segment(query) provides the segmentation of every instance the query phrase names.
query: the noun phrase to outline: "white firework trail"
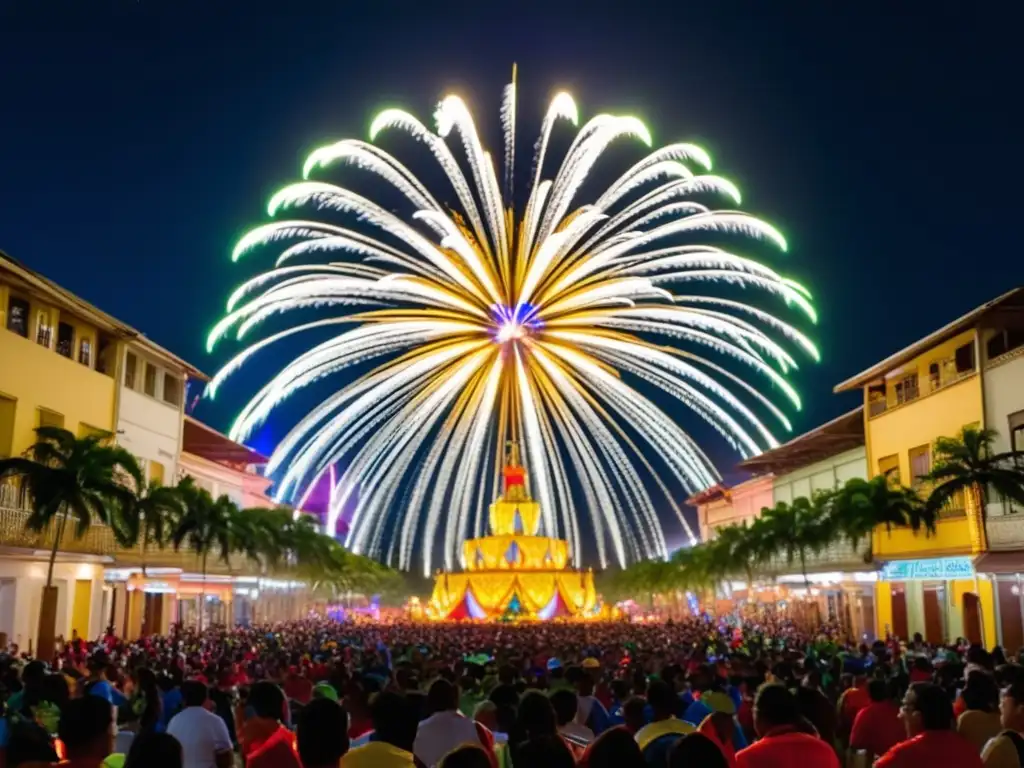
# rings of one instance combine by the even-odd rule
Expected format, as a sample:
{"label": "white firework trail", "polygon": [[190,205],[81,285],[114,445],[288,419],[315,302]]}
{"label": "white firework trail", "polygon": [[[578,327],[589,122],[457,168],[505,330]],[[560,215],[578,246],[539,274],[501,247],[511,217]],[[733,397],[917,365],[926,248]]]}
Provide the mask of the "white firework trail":
{"label": "white firework trail", "polygon": [[[580,125],[577,105],[566,92],[555,95],[542,121],[524,204],[516,207],[514,182],[517,88],[514,77],[501,98],[502,174],[485,148],[468,107],[459,96],[446,96],[435,111],[436,133],[406,111],[388,108],[371,123],[369,142],[347,139],[314,150],[303,165],[303,180],[278,191],[267,206],[272,217],[301,207],[304,216],[265,223],[242,237],[232,253],[234,261],[258,249],[277,248],[275,266],[246,280],[229,298],[226,315],[209,334],[208,348],[230,334],[247,341],[222,368],[207,390],[211,397],[263,350],[311,331],[333,333],[325,342],[302,348],[250,399],[231,429],[231,437],[244,441],[284,401],[317,381],[341,375],[342,383],[296,423],[274,452],[269,466],[280,501],[302,500],[324,474],[332,477],[326,529],[333,533],[344,510],[350,514],[346,544],[354,550],[430,574],[439,561],[451,569],[460,559],[461,540],[483,529],[483,502],[497,494],[503,448],[510,439],[522,443],[534,496],[542,503],[542,534],[567,539],[576,564],[592,550],[599,566],[668,555],[659,511],[670,511],[695,541],[678,501],[715,483],[719,474],[676,417],[677,409],[705,422],[744,457],[778,444],[767,421],[791,429],[777,396],[798,410],[800,399],[787,378],[798,362],[791,350],[817,360],[815,344],[785,315],[799,314],[812,324],[817,318],[806,288],[750,257],[725,249],[718,241],[739,239],[784,251],[787,242],[772,225],[719,202],[740,205],[740,192],[732,182],[711,172],[712,158],[696,144],[676,143],[649,151],[590,201],[577,199],[590,183],[609,145],[630,141],[652,147],[648,128],[634,116],[597,115],[582,125],[553,174],[546,166],[561,124]],[[432,188],[377,142],[399,131],[426,147],[448,185]],[[348,188],[314,178],[345,166],[398,193],[411,209],[400,213]],[[248,341],[272,317],[285,326]],[[321,316],[281,322],[306,308]],[[649,395],[675,407],[670,415]]]}

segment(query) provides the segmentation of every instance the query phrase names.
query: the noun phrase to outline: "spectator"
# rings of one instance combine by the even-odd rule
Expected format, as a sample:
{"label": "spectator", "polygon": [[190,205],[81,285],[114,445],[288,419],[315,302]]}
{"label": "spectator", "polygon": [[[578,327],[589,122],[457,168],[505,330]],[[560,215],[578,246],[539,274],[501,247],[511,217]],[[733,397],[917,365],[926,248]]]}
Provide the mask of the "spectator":
{"label": "spectator", "polygon": [[872,703],[857,713],[850,738],[850,748],[854,750],[865,750],[871,761],[887,752],[906,737],[905,731],[900,719],[900,712],[891,695],[890,687],[883,679],[872,679],[868,685],[868,693]]}
{"label": "spectator", "polygon": [[579,762],[580,768],[632,768],[646,765],[642,753],[632,733],[625,726],[617,726],[609,729],[600,734],[585,750]]}
{"label": "spectator", "polygon": [[1000,692],[993,676],[987,672],[979,671],[971,671],[967,677],[967,681],[961,696],[965,709],[957,718],[957,732],[973,744],[979,753],[989,741],[999,735],[1002,729],[1000,719]]}
{"label": "spectator", "polygon": [[295,735],[282,723],[288,720],[287,701],[281,688],[274,683],[263,681],[254,684],[250,689],[242,714],[242,727],[238,729],[241,734],[242,752],[246,762],[246,768],[301,768],[296,752]]}
{"label": "spectator", "polygon": [[375,740],[349,751],[340,761],[340,768],[404,768],[417,765],[413,754],[414,744],[417,736],[418,716],[415,705],[403,695],[388,690],[376,695],[371,707],[371,714]]}
{"label": "spectator", "polygon": [[649,683],[647,701],[652,711],[652,722],[639,729],[635,734],[635,738],[648,766],[665,766],[669,749],[681,735],[685,735],[696,731],[694,726],[676,717],[679,706],[679,698],[669,684],[660,680]]}
{"label": "spectator", "polygon": [[51,738],[44,728],[31,721],[21,721],[11,727],[5,755],[4,765],[8,768],[17,768],[38,763],[45,765],[58,762],[59,758]]}
{"label": "spectator", "polygon": [[553,693],[550,698],[555,712],[558,731],[569,743],[571,747],[575,747],[575,752],[579,753],[594,740],[594,732],[585,725],[579,724],[576,720],[579,713],[579,702],[577,694],[573,691],[568,689],[562,689]]}
{"label": "spectator", "polygon": [[931,683],[913,683],[904,697],[900,715],[906,729],[907,739],[891,749],[875,763],[876,768],[918,768],[935,765],[963,768],[982,768],[981,759],[973,744],[954,731],[953,710],[949,698],[941,688]]}
{"label": "spectator", "polygon": [[[493,743],[483,728],[460,713],[458,690],[451,682],[442,678],[432,682],[427,697],[427,704],[431,715],[419,724],[414,744],[414,753],[426,766],[436,766],[445,755],[462,744],[474,744],[493,749]],[[484,744],[483,735],[489,743]]]}
{"label": "spectator", "polygon": [[183,754],[184,768],[232,768],[233,762],[232,743],[226,726],[222,718],[207,709],[208,689],[204,683],[191,679],[181,686],[183,709],[172,718],[166,731],[180,742]]}
{"label": "spectator", "polygon": [[567,743],[560,737],[556,735],[548,735],[529,739],[520,745],[513,760],[514,768],[521,766],[528,768],[576,768],[576,761]]}
{"label": "spectator", "polygon": [[439,768],[492,768],[491,757],[485,749],[478,745],[469,744],[456,748],[444,756],[439,763]]}
{"label": "spectator", "polygon": [[140,734],[133,742],[124,764],[124,768],[187,768],[187,764],[183,763],[183,751],[181,743],[174,736],[164,733],[146,732]]}
{"label": "spectator", "polygon": [[634,696],[627,699],[623,704],[622,709],[624,725],[631,733],[635,734],[646,725],[646,718],[645,713],[646,701],[639,696]]}
{"label": "spectator", "polygon": [[754,701],[754,721],[755,731],[760,740],[736,754],[737,768],[804,768],[811,765],[817,768],[839,768],[840,764],[833,747],[807,731],[813,731],[813,727],[801,716],[798,702],[795,696],[781,684],[767,683],[759,688]]}
{"label": "spectator", "polygon": [[1001,725],[1005,730],[986,745],[982,753],[984,768],[1017,768],[1024,765],[1024,711],[1024,680],[1019,677],[1003,690],[1000,702]]}
{"label": "spectator", "polygon": [[345,711],[337,702],[327,698],[314,698],[302,711],[298,718],[297,739],[298,752],[304,768],[337,768],[340,760],[349,751],[348,723]]}
{"label": "spectator", "polygon": [[728,764],[720,748],[711,739],[700,733],[692,733],[681,737],[671,747],[668,754],[668,768],[728,768]]}
{"label": "spectator", "polygon": [[95,696],[88,696],[70,701],[61,716],[59,728],[59,737],[66,750],[68,762],[76,768],[99,768],[113,749],[114,724],[112,707],[108,700]]}

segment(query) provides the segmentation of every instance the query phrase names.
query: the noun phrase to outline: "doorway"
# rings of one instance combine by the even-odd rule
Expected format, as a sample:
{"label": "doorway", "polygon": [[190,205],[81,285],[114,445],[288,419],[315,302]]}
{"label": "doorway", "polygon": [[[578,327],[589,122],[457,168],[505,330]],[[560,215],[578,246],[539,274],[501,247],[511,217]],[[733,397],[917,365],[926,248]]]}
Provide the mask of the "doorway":
{"label": "doorway", "polygon": [[980,612],[980,601],[978,595],[971,593],[964,593],[962,600],[963,621],[963,625],[965,636],[969,643],[978,645],[982,644],[982,636]]}
{"label": "doorway", "polygon": [[929,643],[935,645],[943,643],[945,639],[945,633],[942,606],[943,588],[938,586],[925,586],[922,591],[925,628],[925,640]]}
{"label": "doorway", "polygon": [[1002,637],[1001,636],[1001,645],[1010,653],[1016,654],[1024,645],[1024,618],[1021,611],[1020,588],[1016,581],[998,580],[996,586]]}
{"label": "doorway", "polygon": [[908,619],[905,586],[903,583],[893,584],[891,590],[892,622],[891,633],[895,636],[904,640],[908,639]]}

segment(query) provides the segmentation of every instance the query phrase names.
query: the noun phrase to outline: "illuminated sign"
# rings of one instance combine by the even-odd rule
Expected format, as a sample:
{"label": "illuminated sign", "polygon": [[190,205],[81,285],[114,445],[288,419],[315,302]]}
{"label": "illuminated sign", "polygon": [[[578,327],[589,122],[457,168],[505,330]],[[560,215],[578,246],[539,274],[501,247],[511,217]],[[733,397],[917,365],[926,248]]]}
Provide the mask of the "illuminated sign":
{"label": "illuminated sign", "polygon": [[972,559],[966,556],[915,560],[896,561],[885,563],[880,574],[883,581],[938,580],[972,579],[975,575]]}

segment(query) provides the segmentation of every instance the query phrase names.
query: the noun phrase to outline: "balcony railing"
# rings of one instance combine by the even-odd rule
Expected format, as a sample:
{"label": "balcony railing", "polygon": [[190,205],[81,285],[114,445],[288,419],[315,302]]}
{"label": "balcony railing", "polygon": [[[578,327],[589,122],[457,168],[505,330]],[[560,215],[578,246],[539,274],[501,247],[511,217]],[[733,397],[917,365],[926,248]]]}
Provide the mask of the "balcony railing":
{"label": "balcony railing", "polygon": [[990,550],[1014,550],[1024,547],[1024,513],[1018,512],[1004,515],[988,515],[986,522],[986,532]]}
{"label": "balcony railing", "polygon": [[[61,516],[53,520],[46,529],[40,532],[31,531],[26,526],[31,511],[17,498],[17,494],[3,492],[10,484],[0,484],[0,546],[47,550],[52,548]],[[74,537],[74,520],[68,520],[59,548],[61,552],[107,556],[113,554],[115,547],[112,531],[106,526],[93,524],[82,538]],[[18,504],[11,503],[12,497]]]}
{"label": "balcony railing", "polygon": [[[108,526],[94,523],[82,538],[74,537],[74,521],[69,519],[59,546],[59,552],[113,557],[116,565],[126,567],[141,566],[144,561],[147,566],[179,568],[191,572],[202,572],[202,561],[190,547],[184,545],[178,552],[171,546],[161,549],[153,545],[147,546],[144,558],[141,546],[128,549],[117,546],[112,531]],[[31,531],[25,526],[31,513],[26,494],[13,481],[0,482],[0,546],[44,550],[52,549],[59,516],[42,532]],[[255,573],[259,571],[259,565],[234,552],[227,563],[212,554],[207,561],[207,572],[211,574],[226,573]]]}
{"label": "balcony railing", "polygon": [[[818,554],[808,552],[806,558],[806,566],[808,574],[823,571],[839,571],[865,569],[871,561],[870,541],[869,537],[856,549],[847,541],[834,542]],[[758,567],[757,572],[775,576],[786,573],[800,573],[799,553],[795,553],[793,561],[789,563],[784,554],[774,558],[763,566]]]}
{"label": "balcony railing", "polygon": [[868,412],[869,418],[874,418],[888,411],[894,410],[904,405],[936,393],[960,382],[974,375],[977,371],[973,369],[952,374],[942,374],[928,377],[923,384],[905,384],[898,396],[895,391],[887,393],[885,397],[868,401]]}

